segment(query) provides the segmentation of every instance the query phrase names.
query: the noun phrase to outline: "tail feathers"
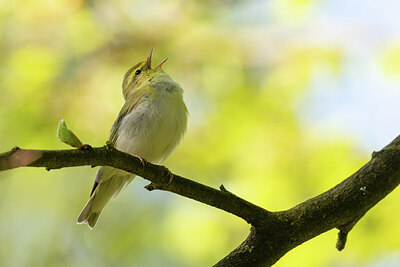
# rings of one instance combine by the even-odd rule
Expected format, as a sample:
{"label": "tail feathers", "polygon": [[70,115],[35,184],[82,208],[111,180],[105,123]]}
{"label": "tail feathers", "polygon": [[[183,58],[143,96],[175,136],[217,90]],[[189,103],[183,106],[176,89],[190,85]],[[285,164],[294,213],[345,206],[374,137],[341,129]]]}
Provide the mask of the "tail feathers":
{"label": "tail feathers", "polygon": [[134,176],[129,174],[128,175],[122,174],[124,175],[116,175],[112,176],[105,180],[99,183],[95,183],[94,189],[89,200],[81,212],[76,222],[79,224],[87,223],[92,230],[96,224],[103,209],[112,197],[117,195],[122,189],[122,188],[132,180]]}
{"label": "tail feathers", "polygon": [[88,225],[90,229],[93,229],[97,222],[100,215],[100,213],[91,213],[88,218],[87,221]]}
{"label": "tail feathers", "polygon": [[81,212],[77,220],[77,223],[80,224],[87,223],[90,229],[93,229],[96,224],[101,213],[102,212],[97,213],[92,211],[93,197],[91,197],[86,205]]}

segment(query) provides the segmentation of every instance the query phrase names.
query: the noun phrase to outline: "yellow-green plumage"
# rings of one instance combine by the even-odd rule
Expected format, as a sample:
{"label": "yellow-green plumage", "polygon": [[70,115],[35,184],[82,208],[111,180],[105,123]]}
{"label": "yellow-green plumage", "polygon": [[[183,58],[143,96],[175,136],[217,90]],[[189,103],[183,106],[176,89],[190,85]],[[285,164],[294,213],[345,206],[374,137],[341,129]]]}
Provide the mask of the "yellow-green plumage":
{"label": "yellow-green plumage", "polygon": [[[164,161],[178,144],[186,131],[187,119],[187,110],[182,97],[183,89],[167,75],[160,67],[165,61],[155,68],[151,69],[151,52],[149,58],[133,67],[126,73],[123,83],[123,94],[126,101],[111,129],[109,143],[119,150],[139,156],[153,163],[160,163]],[[134,175],[112,167],[102,166],[97,173],[96,180],[89,200],[79,216],[77,223],[88,223],[90,229],[94,227],[104,207],[111,198],[119,193],[123,187],[133,180]]]}

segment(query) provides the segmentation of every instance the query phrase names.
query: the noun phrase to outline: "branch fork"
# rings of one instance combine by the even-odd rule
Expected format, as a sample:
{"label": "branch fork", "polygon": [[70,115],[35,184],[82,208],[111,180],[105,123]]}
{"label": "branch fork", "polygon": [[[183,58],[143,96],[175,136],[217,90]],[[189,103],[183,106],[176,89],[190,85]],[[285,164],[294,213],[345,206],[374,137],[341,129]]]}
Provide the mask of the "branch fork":
{"label": "branch fork", "polygon": [[21,167],[44,167],[48,170],[77,166],[112,166],[140,176],[151,182],[146,188],[151,191],[156,189],[171,192],[206,204],[230,213],[243,219],[251,225],[250,234],[242,244],[214,266],[271,266],[290,250],[303,243],[333,228],[339,229],[338,239],[336,244],[337,250],[343,250],[346,244],[348,234],[363,216],[369,210],[397,187],[400,182],[400,135],[381,151],[372,153],[372,159],[352,175],[331,189],[288,210],[283,211],[271,212],[247,201],[231,193],[222,184],[218,190],[172,173],[165,167],[147,162],[143,165],[141,159],[122,152],[108,145],[102,147],[80,146],[76,149],[64,150],[32,150],[15,147],[7,152],[0,154],[0,171]]}

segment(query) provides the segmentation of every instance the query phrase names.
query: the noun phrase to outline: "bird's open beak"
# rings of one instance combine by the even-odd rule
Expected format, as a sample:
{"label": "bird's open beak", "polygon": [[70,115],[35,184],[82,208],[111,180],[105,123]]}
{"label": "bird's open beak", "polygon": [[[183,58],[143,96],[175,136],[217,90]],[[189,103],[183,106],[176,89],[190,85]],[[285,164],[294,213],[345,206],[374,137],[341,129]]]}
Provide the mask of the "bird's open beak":
{"label": "bird's open beak", "polygon": [[151,62],[153,50],[152,48],[146,62],[146,65],[148,69],[151,69]]}
{"label": "bird's open beak", "polygon": [[158,65],[157,65],[156,69],[161,68],[163,64],[167,61],[168,58],[166,58]]}

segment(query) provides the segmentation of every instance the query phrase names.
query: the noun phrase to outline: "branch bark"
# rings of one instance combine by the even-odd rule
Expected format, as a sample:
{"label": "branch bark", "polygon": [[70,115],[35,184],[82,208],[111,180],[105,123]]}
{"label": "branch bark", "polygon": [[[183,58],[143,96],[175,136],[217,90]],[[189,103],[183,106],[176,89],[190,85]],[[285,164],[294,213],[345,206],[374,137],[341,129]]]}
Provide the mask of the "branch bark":
{"label": "branch bark", "polygon": [[102,147],[71,150],[28,150],[15,148],[8,152],[0,154],[0,171],[24,166],[35,167],[44,167],[49,170],[67,167],[90,165],[95,166],[112,166],[138,175],[152,182],[146,188],[150,190],[156,189],[175,193],[223,210],[239,217],[251,224],[250,233],[244,242],[228,255],[218,262],[215,266],[271,266],[290,250],[328,230],[335,228],[340,230],[336,246],[338,250],[342,250],[346,243],[348,233],[363,216],[370,209],[398,186],[400,182],[400,135],[381,151],[373,153],[372,159],[355,173],[331,189],[286,211],[270,212],[239,197],[228,191],[221,184],[220,191],[210,187],[171,173],[166,167],[147,163],[143,166],[140,159],[107,146]]}

